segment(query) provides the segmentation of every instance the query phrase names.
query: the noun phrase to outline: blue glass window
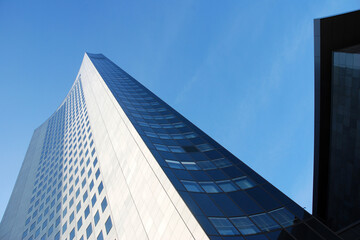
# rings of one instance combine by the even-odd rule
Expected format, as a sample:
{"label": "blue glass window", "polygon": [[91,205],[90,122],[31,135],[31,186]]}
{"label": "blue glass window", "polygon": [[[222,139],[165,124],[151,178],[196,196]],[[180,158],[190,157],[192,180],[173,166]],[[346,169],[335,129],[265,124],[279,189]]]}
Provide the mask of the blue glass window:
{"label": "blue glass window", "polygon": [[[189,145],[191,146],[182,146],[182,148],[183,148],[185,152],[190,152],[188,153],[195,152],[199,152],[198,148],[195,147],[195,146]],[[182,142],[188,143],[190,142],[184,141]]]}
{"label": "blue glass window", "polygon": [[31,226],[30,227],[30,231],[31,231],[35,228],[36,224],[36,222],[33,222]]}
{"label": "blue glass window", "polygon": [[54,240],[60,240],[60,231],[55,235]]}
{"label": "blue glass window", "polygon": [[76,199],[78,197],[80,193],[80,189],[77,189],[76,194]]}
{"label": "blue glass window", "polygon": [[162,133],[159,133],[158,135],[160,139],[171,139],[170,135]]}
{"label": "blue glass window", "polygon": [[55,235],[54,240],[60,240],[60,231]]}
{"label": "blue glass window", "polygon": [[84,180],[82,182],[82,187],[83,189],[86,183],[86,178],[84,178]]}
{"label": "blue glass window", "polygon": [[219,168],[224,168],[232,165],[232,163],[227,159],[222,158],[220,159],[213,160],[213,163]]}
{"label": "blue glass window", "polygon": [[36,210],[35,212],[34,210],[33,217],[33,219],[36,215],[37,217],[38,210]]}
{"label": "blue glass window", "polygon": [[236,230],[236,229],[231,223],[228,219],[224,218],[209,218],[209,219],[221,235],[236,235],[240,233]]}
{"label": "blue glass window", "polygon": [[281,204],[274,199],[266,192],[259,187],[254,187],[245,191],[254,199],[256,199],[257,203],[261,206],[266,210],[271,210],[276,209],[282,206]]}
{"label": "blue glass window", "polygon": [[194,162],[184,162],[182,163],[184,167],[188,170],[200,170],[199,166]]}
{"label": "blue glass window", "polygon": [[187,181],[181,180],[181,181],[187,190],[191,192],[203,192],[202,188],[200,187],[198,183],[191,181]]}
{"label": "blue glass window", "polygon": [[213,182],[200,182],[201,187],[206,191],[204,192],[211,193],[216,193],[221,192],[221,189]]}
{"label": "blue glass window", "polygon": [[184,149],[178,146],[168,146],[168,148],[169,148],[171,152],[177,153],[181,153],[185,152]]}
{"label": "blue glass window", "polygon": [[102,230],[97,237],[97,240],[104,240]]}
{"label": "blue glass window", "polygon": [[79,211],[81,208],[81,202],[80,200],[76,207],[77,212],[79,212]]}
{"label": "blue glass window", "polygon": [[93,166],[95,167],[98,161],[97,157],[96,157],[93,162]]}
{"label": "blue glass window", "polygon": [[69,219],[69,223],[71,223],[74,219],[74,210],[71,214]]}
{"label": "blue glass window", "polygon": [[147,123],[143,122],[138,122],[139,125],[144,127],[148,127],[149,125]]}
{"label": "blue glass window", "polygon": [[25,223],[26,226],[29,222],[30,222],[31,218],[32,217],[28,217]]}
{"label": "blue glass window", "polygon": [[111,218],[109,215],[108,220],[107,218],[105,225],[107,235],[108,234],[112,227],[112,223]]}
{"label": "blue glass window", "polygon": [[95,227],[100,219],[99,211],[97,211],[94,217],[94,221],[95,225]]}
{"label": "blue glass window", "polygon": [[150,124],[150,127],[153,128],[160,128],[162,127],[158,124]]}
{"label": "blue glass window", "polygon": [[191,132],[187,133],[184,134],[186,138],[190,139],[193,138],[197,137],[197,135],[195,133]]}
{"label": "blue glass window", "polygon": [[104,187],[103,188],[103,183],[101,182],[98,187],[98,191],[99,195],[100,195]]}
{"label": "blue glass window", "polygon": [[90,223],[87,228],[86,231],[87,239],[89,239],[89,238],[92,233],[92,227],[91,223]]}
{"label": "blue glass window", "polygon": [[184,139],[184,136],[181,134],[172,134],[173,139]]}
{"label": "blue glass window", "polygon": [[255,186],[255,183],[247,177],[245,176],[238,178],[232,180],[242,189],[246,189],[251,188]]}
{"label": "blue glass window", "polygon": [[174,123],[173,125],[175,128],[179,128],[184,127],[186,126],[181,122],[177,122],[179,123]]}
{"label": "blue glass window", "polygon": [[184,168],[180,162],[179,161],[169,160],[165,160],[170,168],[179,169],[184,169]]}
{"label": "blue glass window", "polygon": [[259,228],[264,231],[268,231],[279,228],[281,227],[270,217],[265,213],[261,213],[263,214],[259,214],[251,216],[250,217],[259,227]]}
{"label": "blue glass window", "polygon": [[254,200],[249,197],[244,191],[235,191],[233,192],[229,192],[228,194],[230,197],[232,199],[238,204],[241,209],[249,215],[258,213],[263,211]]}
{"label": "blue glass window", "polygon": [[205,194],[194,193],[190,194],[192,198],[199,206],[203,212],[204,215],[206,216],[219,217],[223,217],[224,215],[219,209],[209,196],[213,195],[217,195],[215,194]]}
{"label": "blue glass window", "polygon": [[67,213],[67,207],[65,207],[65,209],[63,211],[63,218]]}
{"label": "blue glass window", "polygon": [[40,229],[41,231],[40,227],[36,230],[35,234],[35,238],[37,238],[40,234]]}
{"label": "blue glass window", "polygon": [[160,151],[169,151],[168,147],[164,145],[156,144],[154,144],[155,148]]}
{"label": "blue glass window", "polygon": [[48,221],[49,220],[45,220],[42,225],[42,229],[45,229],[47,225]]}
{"label": "blue glass window", "polygon": [[74,227],[70,233],[70,240],[73,240],[75,237],[75,229]]}
{"label": "blue glass window", "polygon": [[197,148],[202,152],[204,152],[209,151],[214,149],[208,144],[200,144],[202,145],[197,145]]}
{"label": "blue glass window", "polygon": [[85,200],[86,200],[88,196],[88,192],[86,190],[85,193],[83,195],[83,202],[85,202]]}
{"label": "blue glass window", "polygon": [[98,179],[99,175],[100,175],[100,171],[99,168],[95,174],[96,179]]}
{"label": "blue glass window", "polygon": [[62,233],[64,233],[66,231],[67,227],[67,223],[66,221],[62,228]]}
{"label": "blue glass window", "polygon": [[92,204],[92,208],[95,204],[97,199],[96,197],[96,193],[95,193],[92,198],[91,200]]}
{"label": "blue glass window", "polygon": [[94,186],[94,184],[93,180],[91,181],[89,186],[90,190],[91,191]]}
{"label": "blue glass window", "polygon": [[235,184],[231,181],[230,180],[226,180],[224,181],[218,181],[216,182],[219,187],[225,192],[229,192],[236,191],[238,189]]}
{"label": "blue glass window", "polygon": [[197,165],[204,170],[216,169],[215,168],[217,167],[210,161],[201,161],[197,162]]}
{"label": "blue glass window", "polygon": [[85,219],[86,219],[90,212],[89,206],[88,205],[84,212],[85,214]]}
{"label": "blue glass window", "polygon": [[80,217],[77,223],[77,229],[79,230],[81,228],[82,224],[82,217]]}
{"label": "blue glass window", "polygon": [[285,208],[282,208],[274,210],[270,212],[269,212],[272,217],[284,227],[287,227],[293,225],[296,219],[295,216],[286,209]]}
{"label": "blue glass window", "polygon": [[102,212],[104,212],[107,206],[107,201],[105,196],[101,204]]}
{"label": "blue glass window", "polygon": [[[234,217],[243,216],[244,214],[244,212],[240,210],[240,209],[235,202],[228,197],[227,194],[211,194],[210,197],[214,202],[222,211],[224,215],[230,217]],[[213,215],[211,216],[216,216],[214,215]]]}
{"label": "blue glass window", "polygon": [[52,224],[48,230],[48,236],[50,236],[52,234],[53,230],[53,226]]}
{"label": "blue glass window", "polygon": [[248,217],[239,217],[235,218],[232,218],[230,219],[239,231],[244,235],[254,234],[260,232],[260,230],[252,223]]}
{"label": "blue glass window", "polygon": [[23,232],[22,239],[23,239],[27,236],[28,232],[28,229],[27,229]]}
{"label": "blue glass window", "polygon": [[60,216],[56,219],[55,226],[56,228],[60,223]]}

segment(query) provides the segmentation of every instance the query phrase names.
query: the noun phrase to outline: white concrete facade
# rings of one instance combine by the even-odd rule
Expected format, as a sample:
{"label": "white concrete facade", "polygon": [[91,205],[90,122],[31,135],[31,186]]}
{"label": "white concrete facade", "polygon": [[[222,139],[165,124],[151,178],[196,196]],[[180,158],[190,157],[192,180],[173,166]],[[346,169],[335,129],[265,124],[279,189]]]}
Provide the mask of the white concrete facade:
{"label": "white concrete facade", "polygon": [[24,160],[22,166],[18,175],[17,180],[8,204],[3,216],[0,226],[0,240],[21,239],[22,234],[24,230],[24,224],[27,214],[27,210],[29,207],[29,203],[32,193],[32,189],[35,179],[35,172],[37,168],[47,127],[48,120],[45,123],[35,130],[33,135]]}
{"label": "white concrete facade", "polygon": [[205,233],[165,174],[116,100],[86,54],[80,72],[82,78],[84,94],[87,101],[89,115],[95,138],[100,140],[95,142],[105,185],[108,189],[107,193],[114,218],[114,224],[120,239],[208,239]]}

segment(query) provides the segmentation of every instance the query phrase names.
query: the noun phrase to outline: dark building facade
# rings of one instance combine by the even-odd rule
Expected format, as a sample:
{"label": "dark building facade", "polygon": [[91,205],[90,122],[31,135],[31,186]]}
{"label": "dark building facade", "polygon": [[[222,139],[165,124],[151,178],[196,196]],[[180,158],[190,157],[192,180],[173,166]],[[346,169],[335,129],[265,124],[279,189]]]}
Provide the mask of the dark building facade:
{"label": "dark building facade", "polygon": [[339,232],[344,239],[359,239],[360,231],[357,224],[360,219],[360,100],[360,44],[360,11],[314,20],[315,37],[315,118],[314,177],[313,214],[335,231]]}

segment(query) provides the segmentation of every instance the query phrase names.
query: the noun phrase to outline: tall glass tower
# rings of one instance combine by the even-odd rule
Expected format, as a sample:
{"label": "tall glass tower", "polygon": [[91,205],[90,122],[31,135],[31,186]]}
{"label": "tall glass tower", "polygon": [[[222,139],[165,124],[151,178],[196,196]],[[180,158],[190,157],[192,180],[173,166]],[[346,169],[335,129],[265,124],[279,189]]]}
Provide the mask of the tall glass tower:
{"label": "tall glass tower", "polygon": [[360,179],[360,104],[359,98],[360,86],[360,30],[360,10],[314,20],[315,86],[314,172],[313,213],[318,219],[335,231],[344,239],[355,240],[360,240],[360,189],[359,185]]}
{"label": "tall glass tower", "polygon": [[245,239],[249,240],[278,239],[339,239],[335,234],[224,148],[103,55],[86,53],[75,83],[63,102],[53,115],[35,131],[0,226],[0,239],[71,239],[115,240],[122,239],[208,239],[216,240]]}

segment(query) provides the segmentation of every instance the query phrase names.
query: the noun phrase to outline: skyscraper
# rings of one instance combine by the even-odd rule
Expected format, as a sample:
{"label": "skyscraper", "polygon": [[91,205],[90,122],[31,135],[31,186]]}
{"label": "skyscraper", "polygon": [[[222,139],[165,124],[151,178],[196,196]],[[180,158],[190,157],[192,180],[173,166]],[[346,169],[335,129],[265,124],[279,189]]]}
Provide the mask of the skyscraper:
{"label": "skyscraper", "polygon": [[360,107],[359,103],[360,77],[360,30],[360,10],[348,13],[314,20],[315,38],[315,108],[314,187],[313,215],[337,232],[345,239],[360,239],[360,189],[359,185],[360,179]]}
{"label": "skyscraper", "polygon": [[335,234],[207,135],[103,55],[86,53],[76,80],[68,95],[53,115],[35,131],[0,226],[0,239],[98,239],[214,239],[245,239],[249,240],[276,239],[339,239]]}

